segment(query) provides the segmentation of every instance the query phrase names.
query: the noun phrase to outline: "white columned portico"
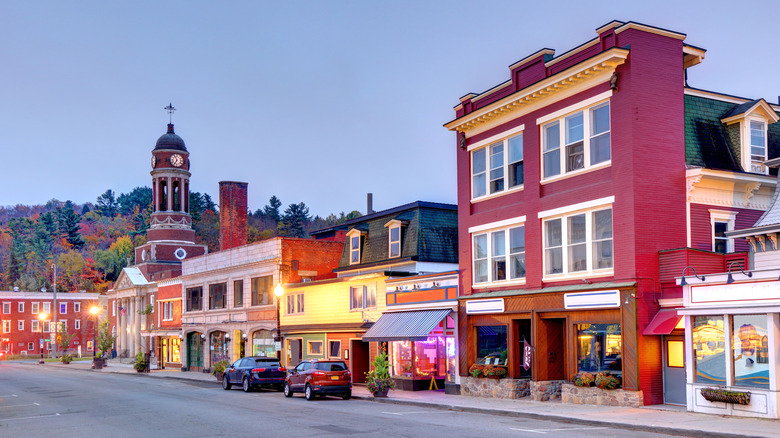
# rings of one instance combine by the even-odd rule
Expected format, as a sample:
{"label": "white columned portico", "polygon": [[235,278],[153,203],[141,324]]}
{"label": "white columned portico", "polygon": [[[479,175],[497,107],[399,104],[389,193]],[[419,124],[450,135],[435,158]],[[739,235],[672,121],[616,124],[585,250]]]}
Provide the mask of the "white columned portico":
{"label": "white columned portico", "polygon": [[119,320],[119,327],[118,331],[119,339],[119,346],[120,354],[126,354],[128,346],[127,343],[127,320],[126,313],[127,311],[125,299],[119,299],[119,310],[118,314]]}
{"label": "white columned portico", "polygon": [[134,342],[137,350],[139,351],[143,351],[141,339],[141,314],[138,312],[142,310],[142,296],[135,296],[135,307],[136,309],[133,315],[135,322]]}

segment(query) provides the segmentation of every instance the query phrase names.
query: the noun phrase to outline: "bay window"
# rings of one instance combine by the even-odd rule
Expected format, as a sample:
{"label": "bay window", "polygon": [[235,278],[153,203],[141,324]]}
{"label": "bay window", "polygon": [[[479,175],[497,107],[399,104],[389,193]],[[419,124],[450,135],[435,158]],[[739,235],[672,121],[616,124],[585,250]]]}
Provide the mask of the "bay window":
{"label": "bay window", "polygon": [[472,251],[473,261],[474,283],[490,283],[525,279],[525,250],[524,225],[507,228],[499,229],[473,235],[473,246]]}
{"label": "bay window", "polygon": [[544,262],[544,271],[545,275],[587,274],[596,271],[613,268],[613,245],[612,212],[611,208],[582,212],[545,220],[543,224]]}
{"label": "bay window", "polygon": [[471,154],[472,192],[472,199],[509,190],[523,186],[523,133],[501,140],[484,147],[473,150]]}
{"label": "bay window", "polygon": [[542,134],[543,178],[551,178],[591,167],[611,160],[610,131],[610,117],[609,102],[604,102],[595,106],[574,112],[542,126]]}

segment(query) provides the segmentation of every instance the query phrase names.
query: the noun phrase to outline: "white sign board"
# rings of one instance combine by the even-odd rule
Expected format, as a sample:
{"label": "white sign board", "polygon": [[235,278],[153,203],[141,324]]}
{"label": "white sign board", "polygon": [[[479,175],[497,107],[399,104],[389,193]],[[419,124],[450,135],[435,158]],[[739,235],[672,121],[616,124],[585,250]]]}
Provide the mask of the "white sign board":
{"label": "white sign board", "polygon": [[607,290],[605,291],[599,291],[564,294],[564,305],[565,309],[578,309],[595,308],[616,307],[620,307],[620,295],[619,290]]}
{"label": "white sign board", "polygon": [[275,341],[274,343],[275,347],[275,351],[281,351],[282,349],[281,341]]}
{"label": "white sign board", "polygon": [[758,282],[734,284],[722,284],[707,286],[690,286],[690,305],[713,305],[722,306],[726,305],[753,304],[759,303],[763,305],[773,305],[780,304],[780,282],[776,281],[768,281],[764,282]]}
{"label": "white sign board", "polygon": [[504,310],[504,301],[503,297],[498,299],[478,300],[466,301],[466,313],[469,314],[496,313],[502,313]]}

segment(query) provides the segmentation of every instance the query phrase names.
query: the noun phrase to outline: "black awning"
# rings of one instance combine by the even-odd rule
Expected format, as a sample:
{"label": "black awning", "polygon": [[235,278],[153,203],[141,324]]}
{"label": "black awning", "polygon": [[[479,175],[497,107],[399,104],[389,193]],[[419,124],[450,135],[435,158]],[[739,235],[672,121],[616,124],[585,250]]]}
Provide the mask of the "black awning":
{"label": "black awning", "polygon": [[384,313],[379,319],[361,338],[365,341],[381,342],[388,341],[396,341],[400,340],[419,341],[427,339],[432,330],[438,326],[441,321],[451,313],[451,309],[437,309],[435,310],[426,310],[412,311],[388,313]]}

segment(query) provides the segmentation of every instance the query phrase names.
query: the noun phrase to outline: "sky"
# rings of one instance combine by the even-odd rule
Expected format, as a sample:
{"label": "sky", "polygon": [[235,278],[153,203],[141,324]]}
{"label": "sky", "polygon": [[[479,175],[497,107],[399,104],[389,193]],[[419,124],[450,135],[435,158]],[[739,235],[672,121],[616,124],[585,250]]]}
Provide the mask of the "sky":
{"label": "sky", "polygon": [[580,1],[340,1],[143,1],[121,2],[0,0],[0,206],[42,204],[51,199],[91,202],[108,189],[120,193],[151,184],[150,157],[157,138],[165,133],[168,115],[164,107],[173,103],[175,131],[184,139],[191,158],[191,190],[209,194],[218,202],[218,181],[249,182],[249,210],[261,208],[275,194],[285,206],[303,201],[314,215],[366,210],[366,193],[373,193],[375,211],[417,201],[456,203],[455,135],[441,126],[455,117],[453,108],[464,94],[482,92],[509,79],[509,65],[545,47],[562,53],[596,37],[595,29],[614,20],[638,22],[687,34],[686,43],[708,50],[703,63],[688,70],[690,86],[778,103],[780,60],[778,53],[780,2],[744,0],[736,7],[713,1],[584,2]]}

